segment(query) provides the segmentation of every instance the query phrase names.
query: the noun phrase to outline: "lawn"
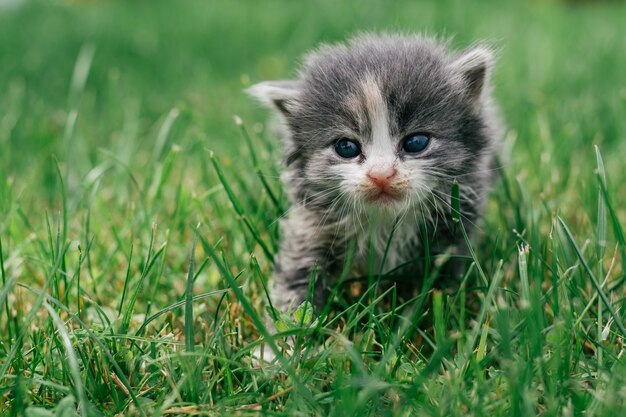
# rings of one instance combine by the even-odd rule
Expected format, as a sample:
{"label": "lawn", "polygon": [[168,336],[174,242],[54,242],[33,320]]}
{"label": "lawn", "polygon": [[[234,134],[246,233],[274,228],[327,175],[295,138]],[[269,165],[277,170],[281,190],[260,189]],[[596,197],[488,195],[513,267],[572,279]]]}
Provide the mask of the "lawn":
{"label": "lawn", "polygon": [[[174,415],[379,416],[626,416],[626,239],[626,173],[622,155],[626,154],[626,4],[618,2],[364,1],[56,1],[0,1],[0,416],[170,416]],[[288,207],[279,182],[280,143],[266,126],[267,112],[243,94],[246,87],[260,80],[293,77],[301,55],[322,42],[340,41],[359,31],[423,32],[451,38],[456,49],[487,39],[500,51],[492,85],[507,126],[503,158],[504,172],[490,197],[486,217],[472,246],[474,259],[458,291],[450,293],[427,288],[407,305],[396,305],[392,290],[351,297],[339,288],[337,308],[311,322],[302,319],[285,332],[296,339],[295,354],[280,356],[276,362],[258,367],[251,353],[264,344],[266,293],[280,232],[277,220]]]}

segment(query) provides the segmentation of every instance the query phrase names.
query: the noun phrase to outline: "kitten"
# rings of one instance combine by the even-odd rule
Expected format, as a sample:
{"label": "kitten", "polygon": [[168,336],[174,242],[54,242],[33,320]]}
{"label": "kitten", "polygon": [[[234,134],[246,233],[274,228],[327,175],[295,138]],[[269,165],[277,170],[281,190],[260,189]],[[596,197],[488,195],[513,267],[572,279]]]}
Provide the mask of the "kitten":
{"label": "kitten", "polygon": [[348,245],[354,239],[356,246],[350,270],[352,275],[366,274],[372,270],[371,258],[375,260],[374,271],[391,271],[408,262],[416,267],[402,270],[415,289],[422,281],[426,239],[432,260],[447,251],[463,254],[465,245],[461,234],[454,232],[450,202],[451,187],[455,179],[460,185],[460,207],[463,225],[470,233],[482,214],[487,193],[496,171],[494,162],[502,131],[489,91],[488,83],[494,59],[492,51],[484,46],[476,46],[459,53],[451,52],[446,44],[425,36],[361,35],[344,44],[325,45],[306,56],[297,80],[260,82],[247,91],[280,114],[284,128],[284,173],[282,178],[292,206],[281,222],[283,239],[275,264],[272,300],[276,307],[285,310],[289,305],[297,306],[307,298],[312,271],[318,277],[314,289],[314,304],[319,310],[327,301],[329,285],[343,270]]}

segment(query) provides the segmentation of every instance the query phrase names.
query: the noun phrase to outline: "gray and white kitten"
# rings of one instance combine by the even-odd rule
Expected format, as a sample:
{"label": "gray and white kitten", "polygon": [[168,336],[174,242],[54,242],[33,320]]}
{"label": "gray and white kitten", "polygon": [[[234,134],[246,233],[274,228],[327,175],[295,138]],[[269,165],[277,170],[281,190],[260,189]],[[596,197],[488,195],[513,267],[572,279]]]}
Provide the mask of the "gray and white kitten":
{"label": "gray and white kitten", "polygon": [[404,274],[416,289],[421,285],[426,241],[432,259],[448,251],[463,253],[463,236],[455,232],[451,219],[450,192],[455,179],[460,185],[460,207],[464,226],[470,232],[482,214],[488,189],[496,173],[494,161],[502,131],[489,91],[488,83],[494,59],[492,51],[487,46],[476,46],[459,53],[450,51],[446,43],[422,36],[381,35],[361,35],[343,44],[325,45],[306,56],[297,80],[260,82],[247,91],[263,103],[278,110],[284,125],[284,173],[282,178],[292,206],[281,222],[283,239],[275,264],[272,300],[279,309],[299,304],[307,298],[312,269],[318,276],[314,292],[314,304],[319,308],[327,302],[329,284],[341,273],[350,240],[356,240],[356,245],[351,270],[354,276],[372,271],[371,259],[375,259],[374,271],[390,271],[413,261],[414,268],[404,268]]}

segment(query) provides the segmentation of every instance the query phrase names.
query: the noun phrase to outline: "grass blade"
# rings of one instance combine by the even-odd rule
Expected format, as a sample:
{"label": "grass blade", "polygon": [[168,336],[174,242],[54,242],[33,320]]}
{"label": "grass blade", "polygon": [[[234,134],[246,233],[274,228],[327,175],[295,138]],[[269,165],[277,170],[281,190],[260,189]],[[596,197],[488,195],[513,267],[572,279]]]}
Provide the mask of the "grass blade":
{"label": "grass blade", "polygon": [[289,364],[267,329],[263,321],[259,316],[239,286],[237,286],[231,273],[225,266],[220,258],[204,237],[199,234],[199,230],[195,229],[194,230],[205,251],[212,258],[218,269],[221,275],[226,281],[245,311],[248,315],[272,351],[274,353],[284,369],[292,380],[297,392],[311,404],[315,404],[315,401],[310,392],[302,383],[297,375]]}
{"label": "grass blade", "polygon": [[118,316],[121,316],[123,306],[129,285],[130,275],[132,262],[133,252],[134,245],[131,242],[130,246],[130,250],[128,258],[128,264],[124,284],[122,293],[118,308]]}
{"label": "grass blade", "polygon": [[152,158],[154,162],[160,157],[170,132],[174,123],[180,114],[180,110],[176,108],[172,108],[168,113],[159,130],[153,149],[153,153]]}
{"label": "grass blade", "polygon": [[[140,336],[148,325],[155,320],[163,315],[167,313],[175,310],[186,305],[187,301],[188,300],[184,299],[168,306],[158,311],[146,319],[139,328],[135,334],[135,336]],[[219,289],[221,290],[216,290],[197,295],[192,297],[192,301],[196,301],[204,299],[210,297],[218,295],[222,295],[229,292],[229,289]]]}
{"label": "grass blade", "polygon": [[62,320],[52,307],[44,300],[43,305],[47,310],[61,337],[66,353],[71,374],[74,382],[74,386],[78,400],[80,413],[82,417],[86,417],[88,415],[87,411],[89,407],[89,404],[85,393],[85,389],[83,385],[78,361],[68,332]]}
{"label": "grass blade", "polygon": [[559,217],[558,218],[559,224],[566,235],[568,240],[575,252],[584,269],[588,275],[592,282],[592,283],[605,306],[609,311],[610,314],[623,337],[626,338],[626,330],[619,315],[617,315],[606,295],[602,289],[599,282],[596,278],[587,261],[581,252],[565,222]]}
{"label": "grass blade", "polygon": [[185,300],[185,313],[184,317],[185,339],[185,347],[186,351],[192,353],[194,350],[194,330],[193,307],[193,281],[195,265],[195,251],[197,239],[197,234],[194,234],[189,262],[186,287]]}
{"label": "grass blade", "polygon": [[155,237],[156,225],[153,225],[150,241],[143,270],[142,271],[135,289],[124,313],[122,324],[122,332],[126,333],[129,327],[134,308],[138,298],[143,289],[144,283],[146,279],[156,262],[163,252],[165,248],[165,245],[162,246],[153,254],[153,248]]}
{"label": "grass blade", "polygon": [[[61,263],[62,256],[58,256],[55,260],[55,263],[49,272],[43,286],[42,290],[38,292],[37,298],[32,305],[25,318],[24,323],[29,324],[33,321],[46,296],[46,292],[54,280]],[[28,331],[28,325],[24,325],[21,329],[16,330],[15,342],[4,359],[4,362],[0,368],[0,380],[3,380],[10,367],[20,345],[22,339]]]}
{"label": "grass blade", "polygon": [[266,244],[261,238],[257,229],[251,224],[234,192],[226,178],[213,152],[211,150],[210,155],[211,161],[220,181],[222,184],[236,212],[246,226],[246,227],[252,235],[254,239],[261,247],[268,260],[271,262],[273,261],[273,255]]}
{"label": "grass blade", "polygon": [[278,318],[274,309],[269,292],[268,286],[266,281],[260,268],[257,260],[254,254],[250,254],[252,268],[258,277],[261,282],[270,310],[274,320]]}
{"label": "grass blade", "polygon": [[277,209],[279,213],[279,217],[283,215],[284,211],[281,204],[279,200],[274,193],[268,183],[264,174],[261,169],[256,156],[256,152],[253,146],[252,141],[248,132],[240,117],[236,117],[235,122],[240,128],[241,133],[247,146],[252,160],[253,168],[257,176],[258,177],[271,200]]}
{"label": "grass blade", "polygon": [[[100,347],[115,370],[120,381],[130,396],[134,404],[141,416],[146,416],[142,406],[134,392],[133,389],[123,371],[111,352],[108,348],[82,320],[73,313],[62,303],[58,300],[50,296],[43,291],[38,290],[24,284],[19,284],[20,287],[24,288],[37,295],[38,299],[44,300],[54,305],[67,314],[86,332],[90,339]],[[0,380],[4,377],[0,374]]]}
{"label": "grass blade", "polygon": [[607,223],[606,202],[603,196],[602,189],[602,185],[606,185],[606,174],[603,161],[598,147],[595,146],[598,179],[600,183],[598,191],[598,202],[597,237],[597,249],[599,264],[602,265],[602,261],[605,253],[607,241]]}
{"label": "grass blade", "polygon": [[15,279],[9,279],[8,284],[7,281],[5,269],[3,253],[2,236],[0,236],[0,273],[2,280],[2,291],[0,291],[0,311],[3,307],[3,303],[6,310],[7,318],[7,324],[8,346],[11,347],[12,333],[10,322],[10,312],[8,300],[8,295]]}
{"label": "grass blade", "polygon": [[253,322],[261,334],[266,338],[268,343],[276,355],[281,355],[280,351],[270,335],[264,323],[243,293],[240,287],[236,285],[234,278],[231,273],[225,265],[222,260],[208,242],[199,233],[199,229],[194,229],[194,231],[205,251],[213,260],[221,275],[227,282],[229,286],[241,303],[247,314],[249,314]]}

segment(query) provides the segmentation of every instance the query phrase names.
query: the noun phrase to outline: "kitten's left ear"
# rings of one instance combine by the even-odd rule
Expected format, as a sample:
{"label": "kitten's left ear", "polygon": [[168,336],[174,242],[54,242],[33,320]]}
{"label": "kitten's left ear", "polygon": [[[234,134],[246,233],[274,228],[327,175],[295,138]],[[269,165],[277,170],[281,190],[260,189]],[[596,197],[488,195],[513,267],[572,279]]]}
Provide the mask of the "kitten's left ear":
{"label": "kitten's left ear", "polygon": [[247,93],[256,98],[262,103],[268,106],[275,108],[288,118],[291,115],[298,103],[302,88],[302,82],[297,80],[281,80],[279,81],[266,81],[253,85],[246,90]]}
{"label": "kitten's left ear", "polygon": [[476,46],[463,52],[453,60],[452,65],[454,69],[460,73],[465,82],[468,89],[469,97],[476,102],[479,100],[484,89],[487,84],[495,59],[493,51],[489,48],[485,46]]}

